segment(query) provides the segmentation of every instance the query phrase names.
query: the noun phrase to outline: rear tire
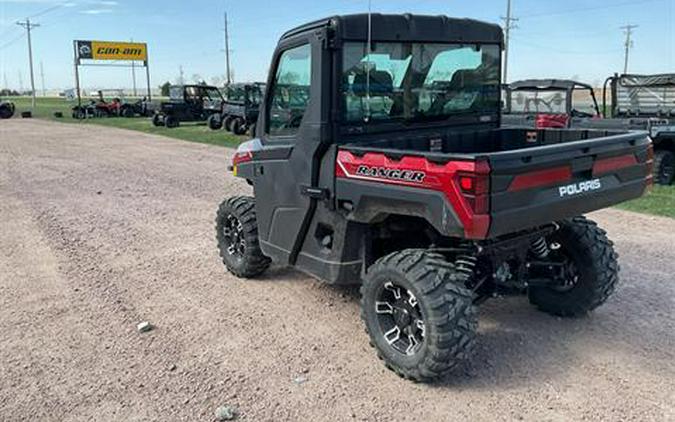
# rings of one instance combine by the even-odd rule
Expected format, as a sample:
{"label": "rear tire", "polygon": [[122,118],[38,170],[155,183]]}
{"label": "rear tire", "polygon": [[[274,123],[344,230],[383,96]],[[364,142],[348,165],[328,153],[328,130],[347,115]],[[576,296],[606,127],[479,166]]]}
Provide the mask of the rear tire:
{"label": "rear tire", "polygon": [[371,339],[371,343],[387,367],[403,378],[419,381],[431,381],[441,377],[453,369],[470,355],[474,349],[478,322],[472,292],[464,286],[464,278],[456,272],[454,266],[441,255],[421,250],[410,249],[390,254],[382,258],[370,267],[361,287],[361,315]]}
{"label": "rear tire", "polygon": [[232,132],[236,135],[241,135],[245,134],[246,130],[245,124],[244,120],[240,118],[236,118],[233,122],[231,126]]}
{"label": "rear tire", "polygon": [[236,117],[229,115],[225,118],[224,123],[224,127],[226,131],[231,132],[232,130],[232,124]]}
{"label": "rear tire", "polygon": [[170,128],[175,128],[179,126],[179,122],[177,118],[169,115],[164,118],[164,121],[165,127]]}
{"label": "rear tire", "polygon": [[207,124],[210,129],[213,130],[220,130],[222,127],[222,117],[218,114],[212,114],[207,120]]}
{"label": "rear tire", "polygon": [[152,118],[152,120],[153,126],[158,127],[164,126],[164,120],[163,116],[159,114],[155,114]]}
{"label": "rear tire", "polygon": [[2,106],[4,107],[0,107],[0,119],[8,119],[12,117],[13,115],[13,111],[10,107],[6,107]]}
{"label": "rear tire", "polygon": [[569,282],[569,287],[533,286],[528,289],[528,295],[530,302],[544,312],[561,317],[576,317],[584,315],[605,303],[615,289],[618,282],[619,265],[617,260],[618,254],[614,251],[613,244],[607,237],[605,231],[598,227],[596,223],[584,217],[578,217],[561,223],[560,229],[552,235],[549,241],[560,245],[559,251],[570,260],[576,269],[577,276]]}
{"label": "rear tire", "polygon": [[671,185],[675,179],[675,153],[668,150],[656,150],[654,158],[654,174],[655,182],[661,185]]}
{"label": "rear tire", "polygon": [[121,110],[121,116],[127,118],[131,118],[135,116],[134,110],[130,107],[126,107]]}
{"label": "rear tire", "polygon": [[249,134],[251,138],[255,138],[256,136],[256,125],[258,125],[254,122],[255,123],[252,123],[249,129]]}
{"label": "rear tire", "polygon": [[221,258],[228,270],[237,277],[244,278],[251,278],[261,274],[270,266],[271,260],[262,253],[259,245],[257,224],[254,199],[250,197],[238,196],[227,199],[219,205],[216,220],[216,236]]}

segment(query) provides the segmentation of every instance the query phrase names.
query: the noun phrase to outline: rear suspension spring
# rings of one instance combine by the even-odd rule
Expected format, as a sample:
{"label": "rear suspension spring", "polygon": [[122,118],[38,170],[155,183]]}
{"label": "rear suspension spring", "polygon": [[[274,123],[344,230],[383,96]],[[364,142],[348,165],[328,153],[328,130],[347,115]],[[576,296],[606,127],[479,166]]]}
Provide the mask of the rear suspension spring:
{"label": "rear suspension spring", "polygon": [[549,255],[550,251],[549,247],[544,237],[540,237],[531,244],[531,250],[535,256],[542,259],[547,257]]}

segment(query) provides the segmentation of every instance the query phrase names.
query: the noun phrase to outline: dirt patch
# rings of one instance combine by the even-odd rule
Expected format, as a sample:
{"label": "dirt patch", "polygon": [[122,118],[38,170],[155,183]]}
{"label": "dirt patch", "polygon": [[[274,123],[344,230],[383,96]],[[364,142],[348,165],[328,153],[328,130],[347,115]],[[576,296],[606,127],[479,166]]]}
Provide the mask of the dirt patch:
{"label": "dirt patch", "polygon": [[[535,311],[524,298],[495,299],[481,308],[478,352],[471,364],[436,385],[421,385],[403,381],[385,369],[372,352],[358,315],[358,295],[355,290],[325,286],[292,270],[275,268],[257,281],[243,281],[226,274],[215,249],[213,222],[217,205],[225,196],[248,192],[249,187],[226,172],[231,150],[121,130],[14,119],[1,124],[0,131],[0,335],[0,420],[88,421],[213,420],[217,407],[230,404],[239,410],[241,420],[369,420],[673,420],[675,416],[675,284],[675,221],[614,210],[591,215],[608,231],[621,255],[622,283],[614,298],[588,318],[563,321]],[[147,320],[156,327],[148,333],[137,333],[136,324]]]}

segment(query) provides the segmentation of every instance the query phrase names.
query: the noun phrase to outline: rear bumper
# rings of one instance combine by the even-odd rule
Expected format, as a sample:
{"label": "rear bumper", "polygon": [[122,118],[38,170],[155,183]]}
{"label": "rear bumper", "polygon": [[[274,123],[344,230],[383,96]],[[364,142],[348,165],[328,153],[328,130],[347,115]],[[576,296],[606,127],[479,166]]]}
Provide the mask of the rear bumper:
{"label": "rear bumper", "polygon": [[637,198],[643,195],[651,181],[651,176],[622,183],[615,174],[599,178],[602,187],[599,190],[575,195],[571,197],[561,198],[560,185],[543,190],[521,192],[521,200],[528,195],[527,206],[492,212],[492,220],[488,237],[494,237],[538,226],[594,211]]}

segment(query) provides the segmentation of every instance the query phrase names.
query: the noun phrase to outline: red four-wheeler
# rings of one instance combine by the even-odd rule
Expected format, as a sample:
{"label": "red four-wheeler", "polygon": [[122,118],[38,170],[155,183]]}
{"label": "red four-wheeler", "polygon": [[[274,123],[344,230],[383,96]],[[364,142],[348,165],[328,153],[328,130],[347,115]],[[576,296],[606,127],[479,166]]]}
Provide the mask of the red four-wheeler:
{"label": "red four-wheeler", "polygon": [[[375,14],[369,24],[368,15],[338,16],[306,24],[284,34],[276,49],[257,128],[257,138],[241,145],[234,156],[232,170],[251,184],[255,197],[239,196],[226,199],[216,213],[217,240],[223,262],[234,276],[249,278],[263,273],[271,263],[294,267],[330,284],[361,284],[361,314],[372,344],[385,365],[401,376],[415,380],[433,380],[445,374],[470,355],[476,341],[477,305],[490,296],[509,293],[526,294],[533,306],[558,316],[580,316],[603,304],[616,288],[619,267],[617,256],[605,232],[582,214],[641,196],[651,183],[652,147],[646,132],[500,128],[500,80],[502,32],[498,26],[472,20],[425,16]],[[291,91],[306,93],[304,104],[288,101]]]}

